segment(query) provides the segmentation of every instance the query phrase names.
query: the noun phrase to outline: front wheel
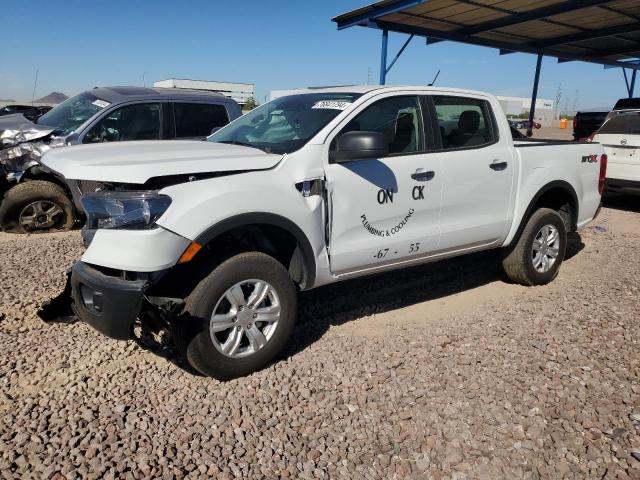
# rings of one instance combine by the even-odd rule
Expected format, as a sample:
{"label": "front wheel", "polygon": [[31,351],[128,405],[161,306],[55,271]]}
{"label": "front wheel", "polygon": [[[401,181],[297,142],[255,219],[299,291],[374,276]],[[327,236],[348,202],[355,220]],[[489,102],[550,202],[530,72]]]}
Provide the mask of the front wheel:
{"label": "front wheel", "polygon": [[[291,278],[282,264],[268,255],[258,252],[250,252],[236,255],[223,262],[198,284],[186,301],[187,318],[176,318],[177,343],[192,366],[203,374],[222,380],[239,377],[260,369],[270,362],[284,347],[290,335],[297,313],[297,294]],[[180,325],[180,322],[190,322],[192,326]]]}
{"label": "front wheel", "polygon": [[551,209],[541,208],[534,212],[528,221],[517,243],[513,247],[506,251],[503,260],[503,268],[510,279],[517,283],[530,286],[547,284],[555,278],[565,255],[567,244],[567,235],[565,223],[559,213]]}
{"label": "front wheel", "polygon": [[7,191],[0,206],[0,227],[5,231],[16,233],[42,233],[46,232],[71,229],[75,222],[74,208],[72,203],[63,188],[56,184],[45,180],[33,180],[17,184]]}

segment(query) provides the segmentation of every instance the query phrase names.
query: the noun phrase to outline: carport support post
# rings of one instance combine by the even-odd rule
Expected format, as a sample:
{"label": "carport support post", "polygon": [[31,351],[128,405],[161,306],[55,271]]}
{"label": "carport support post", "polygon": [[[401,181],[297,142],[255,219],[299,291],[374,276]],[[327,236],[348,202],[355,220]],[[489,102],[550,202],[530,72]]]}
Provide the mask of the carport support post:
{"label": "carport support post", "polygon": [[380,66],[380,85],[385,85],[386,80],[387,66],[387,56],[388,34],[388,30],[384,29],[382,33],[381,59]]}
{"label": "carport support post", "polygon": [[529,117],[529,122],[527,130],[527,136],[530,137],[533,135],[533,124],[535,112],[535,108],[537,99],[538,89],[541,67],[543,55],[542,53],[538,53],[534,82],[531,103]]}
{"label": "carport support post", "polygon": [[631,83],[629,89],[629,98],[633,98],[635,86],[637,72],[638,71],[634,69],[632,73]]}

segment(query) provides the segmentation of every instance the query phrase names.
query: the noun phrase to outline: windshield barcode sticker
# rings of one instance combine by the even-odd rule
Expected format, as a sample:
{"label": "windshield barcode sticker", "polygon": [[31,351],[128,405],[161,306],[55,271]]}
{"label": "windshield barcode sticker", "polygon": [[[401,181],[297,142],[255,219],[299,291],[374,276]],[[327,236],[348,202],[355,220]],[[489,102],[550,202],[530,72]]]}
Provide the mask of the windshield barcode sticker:
{"label": "windshield barcode sticker", "polygon": [[352,102],[341,100],[322,100],[324,101],[319,101],[315,103],[312,107],[312,109],[326,109],[345,110]]}
{"label": "windshield barcode sticker", "polygon": [[100,108],[104,108],[110,105],[110,103],[99,99],[96,100],[92,102],[92,104]]}

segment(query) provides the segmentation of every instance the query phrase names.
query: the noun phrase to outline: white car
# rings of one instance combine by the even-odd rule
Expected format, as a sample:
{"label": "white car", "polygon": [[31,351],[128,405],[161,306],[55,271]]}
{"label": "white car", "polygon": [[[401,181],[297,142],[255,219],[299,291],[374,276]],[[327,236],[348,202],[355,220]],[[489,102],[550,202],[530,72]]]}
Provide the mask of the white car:
{"label": "white car", "polygon": [[606,186],[607,191],[640,195],[640,111],[636,110],[618,112],[607,120],[594,136],[592,141],[602,143],[608,158]]}
{"label": "white car", "polygon": [[606,167],[601,145],[535,141],[513,141],[508,123],[496,98],[486,93],[443,88],[352,86],[305,90],[264,104],[209,137],[209,142],[132,142],[102,146],[83,146],[48,152],[42,161],[79,189],[99,181],[99,192],[86,192],[81,202],[88,217],[84,232],[88,247],[81,261],[74,264],[67,293],[73,298],[61,296],[40,312],[46,320],[58,315],[66,297],[79,318],[112,338],[130,339],[135,322],[168,327],[191,364],[205,374],[224,379],[247,374],[269,363],[285,345],[296,318],[296,292],[351,278],[488,249],[502,249],[505,273],[514,281],[528,285],[542,285],[555,278],[565,253],[567,234],[589,223],[598,212]]}

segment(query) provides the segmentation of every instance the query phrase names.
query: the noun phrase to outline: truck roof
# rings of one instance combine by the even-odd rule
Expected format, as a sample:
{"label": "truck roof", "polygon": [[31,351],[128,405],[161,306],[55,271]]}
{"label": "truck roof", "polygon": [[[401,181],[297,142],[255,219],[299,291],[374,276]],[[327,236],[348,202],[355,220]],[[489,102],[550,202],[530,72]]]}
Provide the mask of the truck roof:
{"label": "truck roof", "polygon": [[488,95],[486,92],[455,88],[441,87],[437,87],[425,85],[387,85],[383,86],[377,85],[343,85],[341,86],[330,86],[308,87],[291,90],[291,94],[320,93],[359,93],[364,94],[373,91],[378,91],[382,92],[387,91],[410,90],[422,90],[426,92],[459,93]]}
{"label": "truck roof", "polygon": [[211,100],[213,97],[221,102],[233,102],[232,99],[216,92],[189,89],[175,88],[145,87],[131,86],[114,86],[110,87],[96,87],[87,91],[102,99],[111,103],[115,103],[156,98],[165,99],[171,98],[189,100],[204,99]]}

